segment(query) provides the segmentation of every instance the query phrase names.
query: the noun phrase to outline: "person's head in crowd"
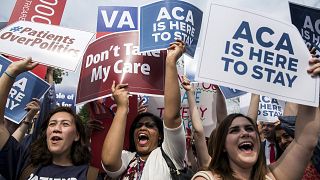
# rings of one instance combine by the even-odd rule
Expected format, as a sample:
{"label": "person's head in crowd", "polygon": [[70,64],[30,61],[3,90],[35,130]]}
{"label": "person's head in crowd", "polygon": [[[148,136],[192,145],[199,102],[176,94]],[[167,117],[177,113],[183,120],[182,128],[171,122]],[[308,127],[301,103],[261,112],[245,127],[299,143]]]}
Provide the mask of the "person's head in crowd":
{"label": "person's head in crowd", "polygon": [[293,136],[292,138],[284,129],[283,130],[280,124],[278,125],[277,125],[275,129],[276,135],[276,141],[281,149],[284,151],[293,140]]}
{"label": "person's head in crowd", "polygon": [[280,124],[277,125],[275,129],[276,135],[276,140],[279,146],[284,151],[293,140],[294,138],[294,133],[296,118],[296,116],[279,116]]}
{"label": "person's head in crowd", "polygon": [[78,165],[85,164],[89,163],[90,157],[88,138],[86,136],[85,132],[85,127],[81,121],[79,117],[71,108],[67,107],[56,107],[48,116],[45,122],[42,123],[41,129],[40,136],[35,142],[31,144],[31,150],[30,155],[31,163],[36,166],[39,165],[44,165],[52,163],[62,165],[60,164],[69,165]]}
{"label": "person's head in crowd", "polygon": [[216,131],[215,135],[215,139],[213,148],[213,152],[211,152],[212,159],[208,169],[218,174],[224,179],[234,179],[234,170],[239,167],[244,168],[252,168],[251,173],[250,179],[264,179],[267,170],[263,151],[260,147],[261,140],[259,135],[257,126],[251,118],[244,115],[235,113],[227,116],[221,123]]}
{"label": "person's head in crowd", "polygon": [[152,114],[152,113],[145,112],[137,115],[132,124],[130,128],[129,135],[130,138],[129,151],[134,152],[136,152],[141,156],[149,155],[152,151],[161,145],[163,141],[163,124],[162,120],[158,117]]}
{"label": "person's head in crowd", "polygon": [[263,135],[265,139],[271,142],[274,142],[275,140],[275,124],[272,122],[261,122],[262,132]]}

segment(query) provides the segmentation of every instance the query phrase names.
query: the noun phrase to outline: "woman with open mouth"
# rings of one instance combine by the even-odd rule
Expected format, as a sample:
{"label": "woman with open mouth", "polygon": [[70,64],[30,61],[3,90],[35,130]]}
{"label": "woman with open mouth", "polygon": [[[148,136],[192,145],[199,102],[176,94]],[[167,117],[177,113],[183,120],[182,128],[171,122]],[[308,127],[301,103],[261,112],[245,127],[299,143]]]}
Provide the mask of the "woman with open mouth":
{"label": "woman with open mouth", "polygon": [[136,117],[130,129],[130,147],[129,151],[123,150],[123,146],[128,109],[128,84],[117,84],[113,83],[112,88],[113,96],[117,105],[117,110],[111,126],[105,139],[102,151],[102,161],[103,167],[108,175],[113,178],[121,179],[150,180],[150,179],[157,180],[171,179],[170,170],[162,154],[161,148],[173,162],[177,169],[183,169],[184,165],[185,149],[186,144],[185,139],[184,128],[180,116],[180,90],[177,77],[178,77],[176,66],[176,62],[185,50],[185,46],[183,42],[178,40],[170,45],[166,59],[165,92],[164,101],[165,109],[163,123],[160,118],[148,113],[142,113]]}

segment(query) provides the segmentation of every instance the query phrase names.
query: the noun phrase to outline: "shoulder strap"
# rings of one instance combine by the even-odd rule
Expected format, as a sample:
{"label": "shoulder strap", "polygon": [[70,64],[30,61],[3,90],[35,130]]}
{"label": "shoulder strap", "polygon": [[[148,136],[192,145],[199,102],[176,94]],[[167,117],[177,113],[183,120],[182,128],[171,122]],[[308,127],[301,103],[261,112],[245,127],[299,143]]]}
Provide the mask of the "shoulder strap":
{"label": "shoulder strap", "polygon": [[87,179],[89,180],[93,180],[97,179],[99,171],[100,170],[92,166],[89,166],[87,174]]}
{"label": "shoulder strap", "polygon": [[164,151],[162,148],[163,147],[160,147],[162,154],[162,155],[166,162],[170,170],[171,175],[173,173],[180,174],[179,169],[178,171],[172,161]]}
{"label": "shoulder strap", "polygon": [[21,174],[20,175],[19,179],[22,180],[28,179],[33,172],[38,168],[31,165],[33,164],[30,164],[28,165],[23,169]]}
{"label": "shoulder strap", "polygon": [[193,180],[197,177],[202,177],[206,179],[207,180],[213,180],[214,178],[209,172],[205,171],[199,171],[193,176],[192,180]]}

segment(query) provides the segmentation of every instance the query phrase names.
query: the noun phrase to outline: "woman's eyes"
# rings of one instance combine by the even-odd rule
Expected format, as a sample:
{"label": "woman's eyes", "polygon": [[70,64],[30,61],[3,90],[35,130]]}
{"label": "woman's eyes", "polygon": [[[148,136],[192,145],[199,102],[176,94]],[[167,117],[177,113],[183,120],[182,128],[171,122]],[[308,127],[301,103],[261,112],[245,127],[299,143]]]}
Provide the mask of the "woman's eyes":
{"label": "woman's eyes", "polygon": [[252,127],[248,127],[247,126],[246,131],[251,132],[255,131],[254,130],[254,128]]}
{"label": "woman's eyes", "polygon": [[63,123],[63,126],[69,126],[71,124],[67,123]]}
{"label": "woman's eyes", "polygon": [[230,134],[239,132],[239,129],[231,129],[229,132]]}

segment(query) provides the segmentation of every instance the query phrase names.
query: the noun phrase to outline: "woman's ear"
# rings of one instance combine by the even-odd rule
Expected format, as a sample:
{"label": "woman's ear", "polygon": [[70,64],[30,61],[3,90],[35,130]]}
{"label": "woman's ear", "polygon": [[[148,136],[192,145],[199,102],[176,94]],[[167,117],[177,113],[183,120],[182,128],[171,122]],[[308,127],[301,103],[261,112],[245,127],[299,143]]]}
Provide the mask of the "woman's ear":
{"label": "woman's ear", "polygon": [[80,137],[78,132],[76,135],[76,139],[75,137],[74,141],[79,141]]}

